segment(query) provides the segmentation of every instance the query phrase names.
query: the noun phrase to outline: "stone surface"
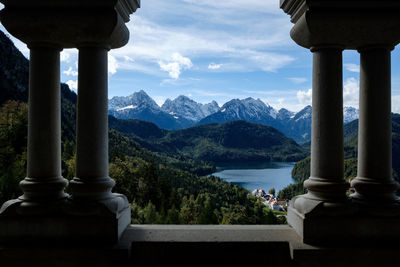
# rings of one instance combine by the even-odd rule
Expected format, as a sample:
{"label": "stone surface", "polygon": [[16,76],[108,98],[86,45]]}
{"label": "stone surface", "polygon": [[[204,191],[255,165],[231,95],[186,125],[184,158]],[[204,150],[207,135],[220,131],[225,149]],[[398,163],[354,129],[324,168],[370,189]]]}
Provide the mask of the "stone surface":
{"label": "stone surface", "polygon": [[[288,222],[305,241],[315,241],[320,233],[320,240],[329,240],[325,238],[329,234],[323,226],[315,225],[316,228],[322,227],[323,232],[317,232],[309,231],[308,217],[325,216],[339,216],[350,212],[346,206],[347,202],[346,191],[349,185],[345,181],[343,177],[344,164],[343,135],[342,91],[343,86],[342,77],[342,49],[338,47],[322,47],[313,49],[313,92],[312,99],[313,109],[312,124],[311,147],[311,177],[304,182],[304,186],[308,189],[308,194],[297,196],[291,200],[288,218]],[[313,219],[311,225],[316,222]]]}
{"label": "stone surface", "polygon": [[373,205],[378,198],[381,205],[396,205],[398,210],[396,214],[400,214],[400,207],[396,193],[399,187],[392,177],[392,149],[391,95],[391,61],[390,59],[391,47],[370,47],[372,48],[360,50],[361,57],[360,78],[360,108],[358,142],[358,169],[357,178],[352,181],[352,185],[357,191],[351,196],[355,201],[366,202],[365,205]]}
{"label": "stone surface", "polygon": [[111,189],[116,183],[108,177],[108,87],[107,48],[91,46],[79,49],[78,99],[77,110],[77,133],[76,172],[74,179],[70,183],[73,199],[82,199],[86,200],[107,199],[111,197]]}
{"label": "stone surface", "polygon": [[78,203],[70,200],[58,206],[58,210],[54,210],[50,213],[42,214],[20,214],[17,209],[12,207],[7,209],[0,219],[0,243],[18,243],[22,242],[27,243],[43,242],[60,243],[76,242],[94,244],[113,244],[117,242],[126,228],[131,223],[131,218],[130,207],[126,198],[122,195],[116,195],[111,199],[102,201]]}
{"label": "stone surface", "polygon": [[5,7],[1,13],[0,20],[7,30],[13,35],[24,42],[29,44],[46,42],[56,44],[64,48],[74,48],[86,43],[99,43],[106,44],[112,48],[116,48],[124,46],[129,41],[129,32],[125,24],[129,19],[129,15],[133,13],[140,5],[140,1],[136,0],[122,0],[116,1],[108,0],[96,1],[92,0],[88,1],[75,1],[65,0],[53,1],[43,0],[33,1],[19,0],[11,1],[3,0]]}
{"label": "stone surface", "polygon": [[40,46],[31,47],[30,58],[29,99],[29,113],[27,157],[27,177],[20,184],[24,194],[17,200],[12,200],[4,204],[0,212],[0,216],[7,212],[7,209],[15,209],[17,213],[28,214],[36,213],[39,214],[46,213],[58,208],[59,202],[63,202],[69,196],[63,192],[68,183],[61,175],[61,114],[59,54],[60,48],[43,44]]}
{"label": "stone surface", "polygon": [[[391,217],[374,215],[357,208],[357,206],[352,206],[350,203],[337,213],[326,208],[321,204],[308,213],[299,212],[298,210],[291,207],[288,208],[288,222],[302,238],[302,241],[307,244],[333,246],[351,245],[358,246],[365,244],[392,243],[397,241],[400,237],[400,229],[394,226],[399,225],[400,221],[400,216],[395,216]],[[347,214],[343,211],[348,210]]]}
{"label": "stone surface", "polygon": [[[30,244],[9,245],[5,246],[0,244],[0,256],[2,265],[9,267],[30,265],[43,267],[52,266],[158,266],[214,266],[217,261],[222,265],[229,262],[229,266],[245,266],[250,264],[275,263],[280,266],[330,266],[334,267],[359,266],[398,266],[397,256],[400,249],[398,245],[387,242],[375,242],[371,240],[361,245],[356,245],[350,242],[343,242],[339,245],[331,247],[304,245],[292,228],[286,225],[240,226],[161,225],[131,225],[125,232],[117,245],[107,246],[96,244],[75,243],[49,242]],[[350,231],[352,227],[348,226],[346,231]],[[216,259],[210,256],[216,254]]]}
{"label": "stone surface", "polygon": [[366,46],[375,45],[377,40],[382,44],[398,44],[400,41],[400,20],[398,20],[398,14],[400,10],[400,3],[395,0],[369,1],[347,0],[343,1],[329,0],[281,0],[281,8],[292,17],[292,22],[295,24],[291,31],[291,36],[294,41],[301,46],[308,48],[314,46],[334,44],[341,45],[347,49],[356,49]]}

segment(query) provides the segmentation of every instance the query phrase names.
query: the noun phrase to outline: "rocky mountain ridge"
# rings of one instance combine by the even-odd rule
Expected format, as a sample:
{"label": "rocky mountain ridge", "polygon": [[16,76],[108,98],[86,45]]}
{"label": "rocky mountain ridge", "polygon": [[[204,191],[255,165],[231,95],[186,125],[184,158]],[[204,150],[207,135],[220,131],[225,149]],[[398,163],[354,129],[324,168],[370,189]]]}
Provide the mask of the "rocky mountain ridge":
{"label": "rocky mountain ridge", "polygon": [[[139,119],[152,122],[162,129],[175,130],[182,129],[197,125],[212,124],[219,124],[227,122],[241,120],[274,127],[298,142],[305,142],[310,140],[311,132],[311,122],[312,106],[307,106],[298,112],[293,112],[283,108],[278,110],[260,100],[249,97],[245,99],[232,99],[219,107],[216,101],[205,104],[199,103],[186,96],[181,95],[173,100],[167,99],[161,107],[148,95],[142,90],[126,97],[114,97],[109,100],[109,114],[121,119]],[[344,107],[343,111],[344,123],[346,124],[358,118],[358,110],[352,107]]]}

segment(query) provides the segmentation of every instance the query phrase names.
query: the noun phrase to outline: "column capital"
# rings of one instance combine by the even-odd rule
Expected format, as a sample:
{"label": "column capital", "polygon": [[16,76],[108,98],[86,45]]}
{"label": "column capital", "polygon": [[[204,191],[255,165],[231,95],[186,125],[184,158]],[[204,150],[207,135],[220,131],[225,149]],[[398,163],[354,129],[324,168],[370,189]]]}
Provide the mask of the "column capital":
{"label": "column capital", "polygon": [[109,44],[105,43],[98,43],[92,42],[93,43],[84,42],[86,43],[81,43],[77,44],[77,48],[78,50],[85,49],[94,49],[92,48],[99,49],[103,49],[108,51],[111,50],[111,46]]}
{"label": "column capital", "polygon": [[373,45],[370,45],[364,46],[357,48],[357,51],[360,53],[367,51],[376,50],[386,50],[393,51],[395,48],[396,47],[392,45],[382,44],[377,44]]}
{"label": "column capital", "polygon": [[323,45],[336,44],[343,46],[347,49],[353,49],[376,44],[378,40],[380,44],[391,46],[397,45],[400,41],[400,20],[398,20],[398,14],[400,10],[400,2],[395,0],[371,0],[367,1],[349,0],[344,1],[332,0],[281,0],[280,3],[282,9],[291,16],[291,20],[294,25],[291,31],[291,38],[298,44],[306,48]]}
{"label": "column capital", "polygon": [[330,44],[326,44],[324,45],[319,45],[310,47],[310,51],[313,52],[315,52],[323,50],[337,50],[342,51],[346,48],[345,47],[341,45]]}
{"label": "column capital", "polygon": [[140,6],[140,0],[91,0],[87,1],[71,0],[60,0],[56,1],[48,0],[15,0],[11,1],[5,0],[0,0],[6,6],[1,12],[0,18],[1,22],[10,33],[19,39],[26,43],[34,43],[39,42],[52,43],[64,48],[73,48],[82,43],[102,43],[106,44],[111,48],[118,48],[123,46],[129,41],[129,31],[125,24],[129,19],[129,15],[136,11]]}
{"label": "column capital", "polygon": [[50,49],[55,50],[61,52],[63,50],[62,46],[61,46],[58,44],[46,42],[30,42],[32,43],[28,43],[27,46],[30,49],[39,49],[37,48]]}

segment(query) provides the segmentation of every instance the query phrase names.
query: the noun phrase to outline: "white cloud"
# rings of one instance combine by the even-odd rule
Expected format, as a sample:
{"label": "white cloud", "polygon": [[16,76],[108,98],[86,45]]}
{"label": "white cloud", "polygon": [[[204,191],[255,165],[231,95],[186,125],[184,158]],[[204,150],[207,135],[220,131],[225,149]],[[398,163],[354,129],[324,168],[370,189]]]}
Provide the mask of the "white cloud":
{"label": "white cloud", "polygon": [[360,66],[356,64],[352,64],[350,63],[348,64],[344,64],[345,69],[348,71],[358,73],[360,72]]}
{"label": "white cloud", "polygon": [[305,91],[299,90],[297,93],[297,98],[300,104],[305,105],[311,105],[312,103],[312,89],[307,90],[309,91]]}
{"label": "white cloud", "polygon": [[[359,107],[359,89],[358,80],[354,78],[349,78],[344,82],[343,87],[343,105],[346,106],[351,106],[357,108]],[[312,103],[312,89],[310,89],[306,91],[299,90],[297,93],[297,98],[300,104],[307,105],[311,105]]]}
{"label": "white cloud", "polygon": [[78,87],[78,82],[76,81],[70,80],[65,83],[71,88],[69,89],[71,89],[75,91],[76,91]]}
{"label": "white cloud", "polygon": [[208,67],[208,69],[214,70],[219,69],[221,68],[222,64],[220,64],[210,63]]}
{"label": "white cloud", "polygon": [[109,54],[108,57],[108,72],[111,76],[112,75],[116,73],[119,66],[119,64],[117,60],[113,55]]}
{"label": "white cloud", "polygon": [[359,83],[357,79],[355,78],[349,78],[344,82],[343,89],[343,105],[345,106],[349,106],[357,108],[359,107]]}
{"label": "white cloud", "polygon": [[134,60],[130,57],[125,55],[124,57],[125,61],[130,62],[134,62]]}
{"label": "white cloud", "polygon": [[392,96],[392,112],[397,113],[399,113],[400,115],[400,95],[394,95],[396,96]]}
{"label": "white cloud", "polygon": [[62,52],[61,50],[60,57],[60,61],[63,62],[69,62],[70,56],[70,55],[67,51],[63,50]]}
{"label": "white cloud", "polygon": [[[213,58],[226,62],[221,69],[227,72],[245,72],[261,70],[269,72],[274,72],[292,62],[294,58],[276,49],[294,44],[287,33],[291,27],[290,22],[285,15],[279,16],[267,16],[268,18],[255,17],[250,11],[243,15],[243,7],[239,8],[239,1],[235,1],[234,7],[228,11],[223,8],[217,11],[194,4],[188,4],[173,0],[166,5],[163,1],[150,0],[147,4],[157,7],[150,14],[143,10],[134,16],[128,26],[133,38],[126,46],[114,51],[113,55],[118,58],[127,57],[135,59],[136,70],[144,69],[149,74],[149,68],[156,68],[160,71],[160,62],[164,65],[171,63],[169,56],[174,53],[178,53],[187,57],[193,62],[204,57]],[[164,21],[166,17],[188,17],[189,22],[182,24],[178,23],[172,24]],[[133,69],[128,64],[120,65],[121,69]],[[163,67],[177,70],[176,66],[171,65]],[[240,20],[236,19],[237,15],[241,16]],[[228,29],[223,25],[232,26]],[[252,25],[251,29],[245,25]],[[251,0],[253,4],[258,1]],[[175,78],[177,72],[173,71]],[[274,3],[278,11],[278,5]]]}
{"label": "white cloud", "polygon": [[68,76],[78,76],[78,72],[73,70],[72,67],[68,67],[70,68],[66,71],[64,71],[62,72]]}
{"label": "white cloud", "polygon": [[192,68],[193,65],[190,59],[186,57],[183,57],[181,54],[177,53],[173,53],[173,54],[170,60],[166,63],[162,61],[157,62],[159,65],[161,70],[168,72],[170,77],[174,79],[178,79],[180,75],[182,70],[188,69]]}
{"label": "white cloud", "polygon": [[286,99],[282,97],[275,99],[262,99],[265,103],[271,105],[274,109],[279,110],[282,108],[287,108],[287,104],[285,103]]}
{"label": "white cloud", "polygon": [[232,9],[251,10],[259,12],[271,13],[275,13],[279,11],[279,6],[276,0],[246,0],[245,5],[242,0],[217,1],[213,0],[182,0],[185,2],[196,5],[207,6],[212,8],[216,8],[221,10]]}
{"label": "white cloud", "polygon": [[300,84],[306,82],[307,80],[307,78],[299,77],[293,77],[289,78],[286,78],[296,84]]}

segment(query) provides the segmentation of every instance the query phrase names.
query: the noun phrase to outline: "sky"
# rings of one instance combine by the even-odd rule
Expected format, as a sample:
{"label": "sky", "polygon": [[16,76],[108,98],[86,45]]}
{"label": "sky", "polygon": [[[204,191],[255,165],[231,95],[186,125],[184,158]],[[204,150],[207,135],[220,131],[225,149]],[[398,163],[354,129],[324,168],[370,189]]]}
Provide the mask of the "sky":
{"label": "sky", "polygon": [[[129,95],[143,89],[161,106],[167,98],[173,99],[180,95],[186,95],[198,102],[206,103],[216,100],[220,106],[234,98],[242,99],[249,97],[258,98],[277,109],[286,108],[292,111],[298,111],[311,102],[312,66],[312,55],[310,51],[297,45],[291,40],[289,33],[292,26],[289,16],[279,9],[279,0],[231,0],[227,1],[209,0],[142,0],[141,7],[131,16],[131,20],[127,25],[130,31],[130,39],[128,44],[122,48],[109,51],[109,97]],[[344,106],[352,106],[358,108],[359,76],[359,54],[355,51],[344,51],[343,58]],[[77,83],[77,50],[64,50],[61,54],[61,80],[69,84],[72,89],[76,91]],[[392,110],[400,114],[400,53],[398,48],[392,52]],[[26,45],[12,38],[17,47],[29,58],[29,52]],[[1,24],[0,29],[6,31]]]}

